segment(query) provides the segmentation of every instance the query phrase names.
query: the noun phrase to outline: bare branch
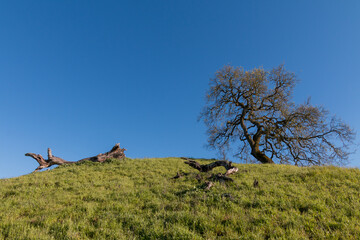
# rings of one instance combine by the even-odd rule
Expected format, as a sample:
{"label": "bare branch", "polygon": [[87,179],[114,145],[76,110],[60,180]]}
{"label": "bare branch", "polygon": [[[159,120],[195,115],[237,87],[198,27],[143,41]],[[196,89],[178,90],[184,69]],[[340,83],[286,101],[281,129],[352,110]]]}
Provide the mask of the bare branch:
{"label": "bare branch", "polygon": [[[209,146],[214,148],[221,149],[233,142],[238,142],[241,147],[238,156],[247,153],[256,158],[259,162],[266,163],[292,163],[297,165],[330,164],[337,164],[346,163],[348,155],[352,152],[350,148],[354,142],[355,132],[338,118],[329,118],[328,113],[324,108],[311,105],[309,99],[304,104],[296,105],[290,101],[297,80],[294,74],[285,70],[285,66],[281,65],[268,72],[259,67],[247,72],[242,68],[227,66],[217,72],[211,82],[209,91],[207,95],[207,104],[200,116],[209,128]],[[246,145],[249,151],[243,151]]]}
{"label": "bare branch", "polygon": [[[48,148],[48,158],[46,161],[40,154],[30,153],[26,153],[25,156],[29,156],[33,158],[39,163],[39,167],[34,170],[34,172],[55,165],[59,165],[75,163],[77,161],[67,161],[61,158],[52,155],[52,152],[50,148]],[[124,151],[127,149],[121,149],[119,143],[118,143],[108,152],[99,154],[96,156],[88,158],[85,158],[78,161],[77,162],[85,161],[102,162],[110,158],[116,158],[120,159],[125,158],[125,156]]]}

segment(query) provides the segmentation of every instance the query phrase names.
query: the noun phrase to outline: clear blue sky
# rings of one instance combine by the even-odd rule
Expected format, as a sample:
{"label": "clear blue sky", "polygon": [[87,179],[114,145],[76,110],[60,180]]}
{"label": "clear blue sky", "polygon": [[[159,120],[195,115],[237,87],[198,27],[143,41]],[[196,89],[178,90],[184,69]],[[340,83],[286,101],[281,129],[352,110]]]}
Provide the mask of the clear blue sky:
{"label": "clear blue sky", "polygon": [[[51,147],[54,154],[68,160],[75,160],[107,151],[117,142],[127,149],[127,155],[132,158],[177,156],[214,157],[217,153],[204,148],[207,139],[205,126],[196,120],[204,104],[209,80],[216,70],[227,64],[249,68],[261,66],[267,69],[283,63],[301,79],[295,91],[295,101],[299,103],[311,95],[313,104],[323,105],[358,131],[360,127],[360,83],[359,79],[360,59],[360,1],[198,1],[22,1],[0,1],[0,178],[17,176],[29,173],[37,167],[37,163],[32,159],[23,155],[27,152],[41,153],[45,157],[47,147]],[[352,166],[360,166],[360,154],[352,156]]]}

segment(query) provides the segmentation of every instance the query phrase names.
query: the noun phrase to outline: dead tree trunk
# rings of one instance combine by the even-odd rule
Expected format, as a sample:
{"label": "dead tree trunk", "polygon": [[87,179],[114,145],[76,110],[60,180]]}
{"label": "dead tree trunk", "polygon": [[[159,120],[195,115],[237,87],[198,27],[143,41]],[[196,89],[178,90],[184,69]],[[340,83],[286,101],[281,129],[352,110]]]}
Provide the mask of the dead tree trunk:
{"label": "dead tree trunk", "polygon": [[205,183],[206,187],[206,190],[208,190],[214,185],[212,181],[224,182],[228,181],[232,181],[234,180],[228,176],[232,174],[238,172],[238,168],[232,165],[232,162],[224,160],[221,160],[217,161],[207,164],[201,164],[193,160],[186,158],[181,158],[187,161],[183,162],[185,163],[201,172],[208,172],[212,170],[212,169],[216,167],[223,166],[226,170],[227,171],[223,174],[219,173],[218,174],[214,174],[207,179],[211,181],[209,181]]}
{"label": "dead tree trunk", "polygon": [[52,155],[52,152],[50,148],[48,148],[48,158],[46,161],[40,154],[30,153],[26,153],[25,156],[29,156],[33,158],[39,163],[39,167],[38,167],[33,171],[35,172],[40,170],[46,168],[50,167],[54,165],[59,165],[68,164],[85,161],[99,162],[103,162],[107,159],[112,158],[121,159],[125,158],[125,153],[123,152],[127,149],[121,148],[120,149],[120,145],[118,142],[110,151],[105,153],[101,153],[96,156],[91,157],[82,159],[78,161],[67,161],[61,158]]}
{"label": "dead tree trunk", "polygon": [[201,164],[193,160],[186,158],[181,158],[185,160],[186,160],[185,163],[201,172],[208,172],[212,170],[212,169],[216,167],[223,166],[226,170],[225,176],[235,173],[238,171],[238,168],[232,166],[232,162],[224,160],[221,160],[206,164],[201,165]]}

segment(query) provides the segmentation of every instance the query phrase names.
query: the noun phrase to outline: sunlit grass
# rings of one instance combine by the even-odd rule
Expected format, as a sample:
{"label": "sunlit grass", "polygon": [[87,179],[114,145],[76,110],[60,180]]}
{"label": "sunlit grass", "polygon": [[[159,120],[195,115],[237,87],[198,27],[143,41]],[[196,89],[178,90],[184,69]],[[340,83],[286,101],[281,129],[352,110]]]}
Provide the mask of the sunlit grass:
{"label": "sunlit grass", "polygon": [[[282,165],[237,165],[240,171],[233,176],[234,182],[226,185],[217,183],[210,191],[204,191],[202,184],[195,177],[198,173],[177,158],[165,158],[161,159],[139,159],[111,160],[104,163],[86,163],[63,166],[52,170],[11,179],[0,179],[0,239],[268,239],[357,239],[360,235],[360,170],[332,167],[312,167],[304,168]],[[191,173],[179,179],[171,179],[179,171]],[[253,186],[254,178],[260,182],[258,187]],[[208,174],[201,174],[205,180]]]}

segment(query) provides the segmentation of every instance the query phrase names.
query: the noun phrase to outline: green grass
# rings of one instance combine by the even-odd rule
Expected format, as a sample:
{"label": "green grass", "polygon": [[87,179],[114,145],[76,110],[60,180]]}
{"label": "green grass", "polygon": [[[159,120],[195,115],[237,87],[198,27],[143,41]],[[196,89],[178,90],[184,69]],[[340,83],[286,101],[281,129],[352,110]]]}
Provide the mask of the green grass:
{"label": "green grass", "polygon": [[[229,239],[358,239],[360,235],[360,170],[332,167],[312,167],[302,168],[284,165],[237,165],[240,171],[233,176],[235,182],[225,185],[218,183],[209,191],[205,191],[195,177],[198,172],[186,165],[178,158],[166,158],[162,159],[139,159],[111,160],[104,163],[86,163],[63,166],[52,170],[9,179],[0,179],[0,239]],[[179,171],[191,173],[179,179],[171,179]],[[259,187],[253,187],[254,178],[259,181]],[[204,180],[209,174],[201,174]],[[221,168],[214,172],[225,170]],[[199,160],[204,163],[209,161]]]}

